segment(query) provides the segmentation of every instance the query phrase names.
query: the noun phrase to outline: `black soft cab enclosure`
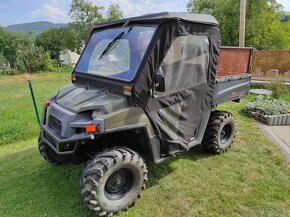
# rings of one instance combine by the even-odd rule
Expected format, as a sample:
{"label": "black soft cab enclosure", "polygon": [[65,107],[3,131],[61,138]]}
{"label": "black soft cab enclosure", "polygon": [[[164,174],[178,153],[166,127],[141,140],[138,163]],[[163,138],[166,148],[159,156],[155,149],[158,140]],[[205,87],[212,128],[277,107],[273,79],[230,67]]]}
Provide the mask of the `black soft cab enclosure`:
{"label": "black soft cab enclosure", "polygon": [[[218,58],[221,42],[218,23],[212,15],[164,12],[162,13],[152,14],[99,24],[92,32],[91,38],[75,69],[78,77],[78,83],[107,87],[113,92],[123,94],[123,85],[129,86],[132,90],[128,101],[133,105],[142,107],[150,120],[161,143],[161,152],[169,155],[188,149],[196,144],[200,144],[212,109],[212,100],[214,91]],[[116,65],[116,71],[111,69],[107,72],[97,70],[102,68],[101,62],[105,60],[103,54],[110,48],[110,44],[114,47],[111,51],[117,53],[127,52],[129,58],[122,60],[123,66]],[[95,60],[97,68],[90,69],[91,62],[89,57],[97,50]],[[100,43],[100,47],[90,46],[101,39],[106,37],[111,39]],[[113,56],[107,53],[106,57],[110,63],[114,63]],[[139,46],[140,42],[146,44],[145,46]],[[94,72],[92,77],[90,70]],[[146,48],[141,51],[140,47]],[[141,36],[145,38],[140,40]],[[101,77],[106,74],[105,78]]]}
{"label": "black soft cab enclosure", "polygon": [[[162,13],[158,14],[148,15],[136,18],[132,18],[133,22],[156,23],[158,27],[150,44],[148,50],[134,82],[133,89],[134,89],[133,96],[136,103],[144,108],[152,123],[155,127],[157,133],[162,143],[162,148],[165,153],[172,154],[188,149],[194,145],[201,142],[212,108],[211,103],[213,95],[215,83],[218,57],[221,44],[220,35],[218,28],[218,23],[215,18],[210,15],[202,15],[186,13]],[[164,87],[160,89],[160,85]]]}

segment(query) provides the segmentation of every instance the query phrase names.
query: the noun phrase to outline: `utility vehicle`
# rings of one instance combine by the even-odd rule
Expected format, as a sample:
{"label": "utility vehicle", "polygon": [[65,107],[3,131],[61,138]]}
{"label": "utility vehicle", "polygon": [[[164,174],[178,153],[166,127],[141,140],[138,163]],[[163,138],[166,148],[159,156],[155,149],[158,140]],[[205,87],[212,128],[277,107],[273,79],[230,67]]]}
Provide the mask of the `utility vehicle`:
{"label": "utility vehicle", "polygon": [[79,163],[83,161],[89,161],[80,178],[81,193],[87,206],[101,216],[110,216],[128,208],[138,197],[147,180],[148,172],[145,159],[160,163],[169,157],[188,150],[196,145],[201,144],[208,150],[215,153],[226,152],[231,145],[236,131],[235,120],[230,112],[214,110],[216,106],[227,101],[237,101],[249,91],[250,76],[249,72],[251,49],[237,49],[237,54],[242,54],[242,58],[235,56],[235,49],[223,48],[224,63],[219,66],[221,76],[217,77],[218,62],[221,45],[218,23],[214,17],[206,15],[164,12],[99,24],[94,28],[78,62],[72,73],[72,84],[64,87],[45,104],[41,124],[41,132],[39,138],[39,152],[49,163],[58,164],[69,162]]}

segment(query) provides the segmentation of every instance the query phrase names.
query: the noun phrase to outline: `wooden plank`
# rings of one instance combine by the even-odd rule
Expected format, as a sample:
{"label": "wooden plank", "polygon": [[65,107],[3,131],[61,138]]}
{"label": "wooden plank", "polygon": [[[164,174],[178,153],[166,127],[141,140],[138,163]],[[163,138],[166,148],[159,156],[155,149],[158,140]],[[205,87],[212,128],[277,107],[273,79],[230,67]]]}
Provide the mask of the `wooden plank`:
{"label": "wooden plank", "polygon": [[227,47],[222,47],[219,58],[217,76],[218,77],[237,75],[249,74],[250,73],[252,54],[252,48],[247,48]]}

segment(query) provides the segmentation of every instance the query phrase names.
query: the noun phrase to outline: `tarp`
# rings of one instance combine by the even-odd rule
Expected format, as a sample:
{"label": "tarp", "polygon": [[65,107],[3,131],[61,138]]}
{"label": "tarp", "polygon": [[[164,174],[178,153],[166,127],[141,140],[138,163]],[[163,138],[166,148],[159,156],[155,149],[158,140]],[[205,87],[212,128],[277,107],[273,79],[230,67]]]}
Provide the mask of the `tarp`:
{"label": "tarp", "polygon": [[[160,20],[158,29],[154,36],[144,60],[144,65],[139,66],[141,70],[135,79],[133,90],[133,96],[136,103],[143,107],[155,129],[162,143],[162,152],[169,154],[173,154],[188,149],[188,145],[198,132],[198,128],[205,113],[211,111],[211,102],[214,89],[218,57],[221,43],[220,40],[220,34],[215,19],[210,16],[201,22],[203,18],[197,19],[198,16],[192,14],[192,19],[189,19],[190,15],[182,16],[175,13],[169,18],[170,14],[164,15],[165,20],[158,15],[152,15],[154,21],[158,16]],[[166,89],[164,93],[156,91],[154,85],[154,75],[159,74],[165,76],[165,81]],[[147,15],[147,20],[151,16]]]}

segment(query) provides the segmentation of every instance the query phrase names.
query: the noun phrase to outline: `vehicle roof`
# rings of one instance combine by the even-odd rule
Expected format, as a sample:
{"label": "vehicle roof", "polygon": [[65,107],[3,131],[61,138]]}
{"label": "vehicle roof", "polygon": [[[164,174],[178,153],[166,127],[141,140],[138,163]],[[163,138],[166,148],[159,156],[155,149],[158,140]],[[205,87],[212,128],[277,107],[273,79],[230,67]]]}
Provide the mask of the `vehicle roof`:
{"label": "vehicle roof", "polygon": [[97,28],[113,25],[115,25],[123,23],[127,21],[141,22],[160,21],[175,19],[178,19],[187,21],[195,23],[199,23],[203,24],[210,25],[218,26],[219,24],[217,20],[211,15],[207,14],[197,14],[185,12],[162,12],[160,13],[155,13],[147,14],[140,16],[132,17],[119,20],[115,21],[107,22],[98,24],[96,27]]}

